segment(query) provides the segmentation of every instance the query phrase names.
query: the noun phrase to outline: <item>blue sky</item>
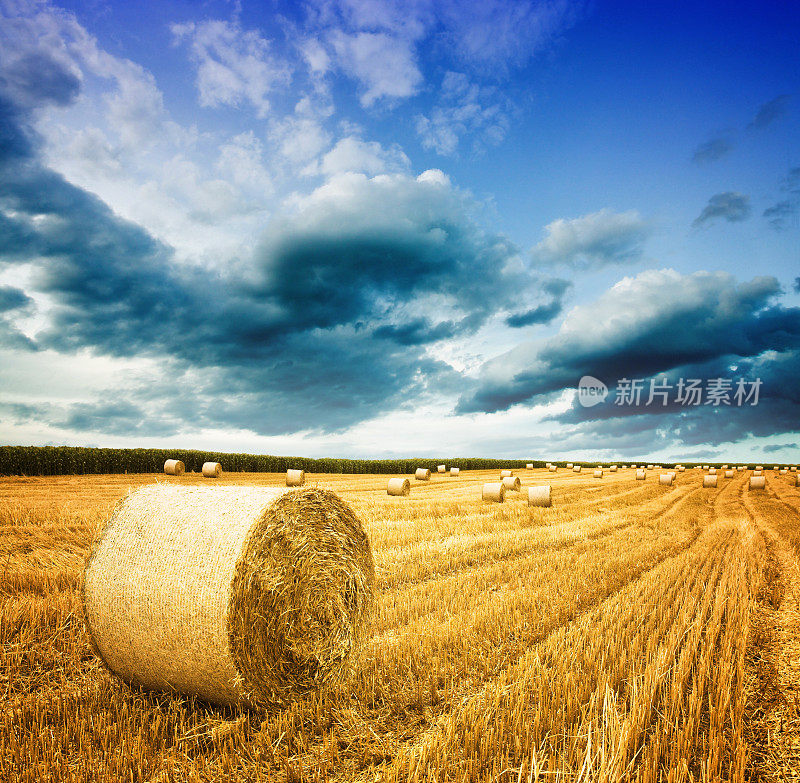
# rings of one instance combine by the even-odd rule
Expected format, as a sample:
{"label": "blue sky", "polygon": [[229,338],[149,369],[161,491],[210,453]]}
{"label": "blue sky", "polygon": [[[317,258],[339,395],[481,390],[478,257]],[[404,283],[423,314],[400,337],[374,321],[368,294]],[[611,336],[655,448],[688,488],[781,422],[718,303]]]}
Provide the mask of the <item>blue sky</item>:
{"label": "blue sky", "polygon": [[[15,0],[0,3],[0,443],[189,447],[287,454],[375,456],[458,454],[589,459],[753,458],[798,461],[800,393],[800,8],[792,3],[485,2],[357,0],[299,3],[84,2],[60,4]],[[706,391],[719,379],[760,385],[758,404],[680,402],[681,381],[695,378]],[[619,405],[625,378],[671,386],[669,405]],[[576,394],[582,376],[593,376],[610,388],[605,403],[586,408]]]}

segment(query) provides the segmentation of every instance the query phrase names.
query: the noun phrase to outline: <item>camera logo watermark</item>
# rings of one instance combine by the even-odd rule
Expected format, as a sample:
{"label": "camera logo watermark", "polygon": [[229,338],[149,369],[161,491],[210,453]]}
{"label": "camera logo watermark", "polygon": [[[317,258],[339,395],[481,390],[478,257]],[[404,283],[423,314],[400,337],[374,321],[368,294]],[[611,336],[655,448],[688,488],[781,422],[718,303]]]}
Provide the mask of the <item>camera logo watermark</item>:
{"label": "camera logo watermark", "polygon": [[585,407],[592,407],[605,401],[608,395],[608,388],[605,383],[592,376],[584,376],[579,380],[578,393],[578,399],[581,405]]}
{"label": "camera logo watermark", "polygon": [[[742,378],[678,379],[677,383],[671,385],[665,376],[659,380],[634,379],[624,378],[616,380],[613,404],[620,406],[658,406],[665,407],[671,403],[683,407],[704,405],[741,407],[747,405],[754,406],[758,404],[762,381],[759,377],[752,381]],[[582,376],[578,386],[578,401],[584,407],[592,407],[605,401],[609,394],[608,386],[602,381],[592,376]]]}

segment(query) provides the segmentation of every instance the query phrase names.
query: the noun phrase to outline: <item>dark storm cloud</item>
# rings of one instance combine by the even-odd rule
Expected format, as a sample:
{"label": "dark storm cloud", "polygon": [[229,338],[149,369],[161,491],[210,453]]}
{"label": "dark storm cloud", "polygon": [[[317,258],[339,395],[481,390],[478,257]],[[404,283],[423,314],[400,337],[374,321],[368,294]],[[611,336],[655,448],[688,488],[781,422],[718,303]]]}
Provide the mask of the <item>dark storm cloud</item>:
{"label": "dark storm cloud", "polygon": [[78,96],[80,89],[80,80],[62,64],[53,59],[52,54],[44,51],[26,53],[6,65],[0,74],[0,91],[9,96],[14,102],[22,107],[36,107],[49,104],[60,106],[69,105]]}
{"label": "dark storm cloud", "polygon": [[574,285],[569,281],[558,278],[554,278],[545,282],[541,286],[541,290],[550,296],[550,301],[536,306],[523,312],[512,314],[506,318],[507,325],[517,328],[535,324],[545,324],[549,323],[562,313],[564,304],[563,300],[567,292]]}
{"label": "dark storm cloud", "polygon": [[730,152],[733,146],[730,140],[727,137],[721,136],[713,138],[697,147],[692,157],[692,161],[697,164],[705,164],[717,161]]}
{"label": "dark storm cloud", "polygon": [[800,293],[800,276],[799,276],[795,278],[793,286],[794,290],[796,293]]}
{"label": "dark storm cloud", "polygon": [[730,191],[713,195],[709,199],[708,203],[697,218],[692,223],[693,227],[698,227],[710,221],[720,218],[730,222],[740,222],[749,217],[751,210],[749,196],[739,193]]}
{"label": "dark storm cloud", "polygon": [[789,103],[792,96],[788,94],[783,94],[761,105],[754,119],[748,126],[749,129],[760,130],[767,127],[775,121],[786,115]]}
{"label": "dark storm cloud", "polygon": [[783,230],[788,227],[789,222],[798,212],[798,202],[791,200],[784,200],[764,210],[762,216],[767,219],[771,226],[777,230]]}
{"label": "dark storm cloud", "polygon": [[[112,406],[101,401],[41,414],[56,426],[124,434],[174,432],[184,422],[207,426],[241,426],[262,434],[339,430],[427,394],[429,383],[439,388],[454,383],[455,372],[425,355],[425,343],[476,330],[497,307],[511,305],[521,287],[519,279],[504,269],[519,253],[504,237],[482,233],[470,215],[470,207],[440,172],[429,172],[416,179],[401,175],[371,179],[358,175],[340,177],[273,221],[247,275],[235,277],[176,264],[171,249],[134,224],[117,217],[103,202],[45,167],[36,159],[37,140],[26,121],[26,107],[32,103],[69,101],[75,92],[69,74],[47,73],[44,85],[35,85],[20,72],[4,87],[0,157],[0,267],[34,261],[31,288],[49,297],[48,322],[32,342],[6,324],[0,333],[2,343],[71,353],[81,350],[117,357],[155,357],[173,378],[196,372],[179,407],[171,406],[169,418],[142,416],[144,389],[118,394]],[[474,284],[476,279],[493,279],[489,292]],[[6,292],[2,301],[23,303],[18,294]],[[215,404],[197,401],[206,394]],[[161,403],[171,395],[165,387]]]}
{"label": "dark storm cloud", "polygon": [[[558,334],[542,343],[522,345],[485,365],[477,390],[459,400],[460,412],[495,412],[525,401],[542,402],[555,393],[576,388],[582,375],[591,375],[611,385],[621,378],[645,378],[677,368],[735,357],[755,357],[765,351],[790,352],[800,346],[800,308],[786,308],[775,302],[781,291],[777,279],[763,276],[738,285],[731,276],[723,273],[697,273],[686,277],[671,271],[651,270],[617,284],[593,304],[574,309]],[[788,372],[792,363],[776,365]],[[800,409],[794,412],[800,422]]]}
{"label": "dark storm cloud", "polygon": [[0,314],[12,310],[19,310],[25,308],[29,308],[32,304],[32,300],[20,289],[8,286],[0,286]]}

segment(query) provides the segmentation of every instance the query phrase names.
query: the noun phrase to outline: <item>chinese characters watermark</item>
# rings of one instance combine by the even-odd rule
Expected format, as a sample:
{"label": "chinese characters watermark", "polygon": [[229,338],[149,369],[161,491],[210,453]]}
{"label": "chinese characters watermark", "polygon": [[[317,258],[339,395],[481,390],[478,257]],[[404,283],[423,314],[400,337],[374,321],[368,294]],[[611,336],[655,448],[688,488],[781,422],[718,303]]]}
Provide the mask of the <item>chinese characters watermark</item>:
{"label": "chinese characters watermark", "polygon": [[[754,406],[758,404],[762,381],[759,377],[752,381],[741,378],[678,379],[676,383],[669,383],[666,377],[658,379],[635,379],[623,378],[616,381],[613,405],[622,406],[667,407],[670,403],[684,407],[705,405],[741,407],[747,405]],[[593,376],[585,376],[580,379],[578,390],[578,402],[585,407],[591,407],[605,401],[609,394],[607,385]]]}

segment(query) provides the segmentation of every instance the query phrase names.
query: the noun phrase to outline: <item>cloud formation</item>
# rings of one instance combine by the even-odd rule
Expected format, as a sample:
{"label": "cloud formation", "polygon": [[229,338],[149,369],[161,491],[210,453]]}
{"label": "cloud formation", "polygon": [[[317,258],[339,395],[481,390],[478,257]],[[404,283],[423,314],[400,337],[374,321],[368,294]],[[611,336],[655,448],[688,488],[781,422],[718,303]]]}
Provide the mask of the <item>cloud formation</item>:
{"label": "cloud formation", "polygon": [[550,301],[538,305],[523,312],[515,313],[506,318],[506,324],[514,328],[518,328],[536,324],[548,324],[563,312],[565,294],[574,286],[569,280],[554,278],[544,282],[541,286],[541,290],[550,297]]}
{"label": "cloud formation", "polygon": [[788,94],[782,94],[760,106],[753,120],[749,123],[748,128],[752,130],[762,130],[787,114],[789,104],[792,96]]}
{"label": "cloud formation", "polygon": [[693,227],[699,227],[707,223],[720,219],[730,222],[740,222],[746,220],[751,213],[751,209],[749,196],[736,192],[728,191],[711,196],[707,204],[692,224]]}
{"label": "cloud formation", "polygon": [[650,232],[649,224],[634,210],[618,213],[605,209],[573,219],[558,219],[545,226],[546,237],[532,249],[533,260],[542,265],[563,265],[576,269],[582,269],[636,261],[642,257],[643,244]]}
{"label": "cloud formation", "polygon": [[729,153],[733,147],[732,143],[728,137],[724,136],[718,136],[707,141],[699,145],[695,150],[692,157],[693,162],[697,164],[706,164],[714,162],[720,159]]}

